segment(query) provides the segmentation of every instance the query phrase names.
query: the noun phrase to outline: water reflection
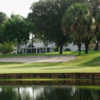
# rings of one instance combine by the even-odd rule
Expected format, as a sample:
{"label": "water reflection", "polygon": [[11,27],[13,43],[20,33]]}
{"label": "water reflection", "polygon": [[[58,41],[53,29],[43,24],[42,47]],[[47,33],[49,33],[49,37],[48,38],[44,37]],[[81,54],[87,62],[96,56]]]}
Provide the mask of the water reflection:
{"label": "water reflection", "polygon": [[73,86],[71,87],[72,86],[61,87],[63,86],[59,87],[55,86],[50,87],[52,86],[45,87],[39,86],[31,86],[27,87],[13,86],[15,87],[8,86],[4,86],[2,87],[1,85],[0,90],[0,100],[100,100],[100,88],[99,90],[96,86],[96,90],[95,88],[86,89],[88,88],[81,88]]}

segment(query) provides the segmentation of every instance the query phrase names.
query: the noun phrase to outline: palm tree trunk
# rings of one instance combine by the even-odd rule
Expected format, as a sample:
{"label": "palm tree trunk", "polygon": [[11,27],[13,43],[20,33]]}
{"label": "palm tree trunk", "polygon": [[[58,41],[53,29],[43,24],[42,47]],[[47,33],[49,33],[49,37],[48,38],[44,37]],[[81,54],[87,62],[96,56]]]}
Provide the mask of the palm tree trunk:
{"label": "palm tree trunk", "polygon": [[63,45],[61,45],[59,51],[59,52],[62,56],[63,52]]}
{"label": "palm tree trunk", "polygon": [[89,44],[87,43],[85,43],[85,53],[88,54]]}
{"label": "palm tree trunk", "polygon": [[95,51],[97,51],[99,50],[99,42],[98,41],[96,42]]}
{"label": "palm tree trunk", "polygon": [[79,56],[81,53],[81,44],[78,44],[78,46]]}

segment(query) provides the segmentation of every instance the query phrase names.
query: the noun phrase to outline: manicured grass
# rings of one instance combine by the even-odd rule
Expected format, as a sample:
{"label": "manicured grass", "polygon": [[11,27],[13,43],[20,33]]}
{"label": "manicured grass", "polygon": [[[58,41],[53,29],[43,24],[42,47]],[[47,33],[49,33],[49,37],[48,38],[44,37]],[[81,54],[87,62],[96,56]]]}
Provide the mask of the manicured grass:
{"label": "manicured grass", "polygon": [[[46,53],[32,54],[2,54],[1,53],[0,58],[8,58],[11,57],[9,58],[14,57],[21,57],[34,56],[60,56],[59,52],[49,52],[51,53]],[[78,55],[78,53],[76,52],[65,52],[64,51],[63,56],[68,55]]]}
{"label": "manicured grass", "polygon": [[[81,56],[77,56],[77,58],[75,60],[67,62],[62,63],[58,62],[60,63],[29,63],[31,64],[27,63],[22,64],[24,63],[0,63],[0,73],[100,73],[100,54],[99,50],[98,52],[90,51],[88,55],[82,53],[82,55]],[[73,52],[65,52],[64,55],[76,55],[79,53]],[[48,56],[49,54],[50,56],[53,55],[51,56],[56,55],[60,55],[56,53],[51,53],[47,54],[44,54]]]}

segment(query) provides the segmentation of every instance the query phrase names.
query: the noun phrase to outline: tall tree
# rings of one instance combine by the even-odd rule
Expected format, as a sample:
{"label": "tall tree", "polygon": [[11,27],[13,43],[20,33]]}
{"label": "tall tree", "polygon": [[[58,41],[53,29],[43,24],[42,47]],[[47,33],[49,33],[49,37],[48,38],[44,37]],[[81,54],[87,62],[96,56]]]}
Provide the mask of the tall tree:
{"label": "tall tree", "polygon": [[37,37],[45,41],[47,41],[51,42],[52,41],[56,43],[56,44],[60,49],[60,54],[62,54],[62,50],[65,43],[66,43],[67,39],[64,35],[61,28],[61,19],[65,10],[70,4],[69,2],[66,2],[66,0],[44,0],[42,1],[41,1],[32,5],[31,9],[32,11],[33,12],[29,14],[29,18],[34,24],[35,25],[34,32]]}
{"label": "tall tree", "polygon": [[29,30],[30,32],[29,27],[29,23],[27,22],[26,21],[22,16],[16,15],[12,15],[10,19],[9,17],[9,21],[8,19],[3,25],[5,36],[8,36],[6,38],[6,42],[7,40],[10,41],[15,41],[16,42],[18,47],[20,46],[20,44],[24,42],[25,44],[25,40],[26,42],[29,38]]}
{"label": "tall tree", "polygon": [[79,53],[81,52],[81,44],[84,43],[85,45],[85,53],[88,53],[88,48],[90,41],[92,37],[91,31],[92,19],[92,18],[89,12],[88,5],[86,4],[76,3],[74,4],[70,7],[69,7],[68,11],[67,9],[63,18],[63,24],[62,22],[63,26],[63,29],[65,33],[66,33],[70,32],[69,33],[73,39],[75,43],[76,43],[78,47]]}
{"label": "tall tree", "polygon": [[89,5],[92,15],[95,20],[95,33],[96,43],[95,50],[98,50],[99,49],[100,37],[100,0],[89,0]]}
{"label": "tall tree", "polygon": [[4,32],[3,34],[3,29],[2,25],[8,18],[5,13],[1,12],[0,13],[0,42],[3,42],[5,39]]}
{"label": "tall tree", "polygon": [[95,28],[96,26],[95,31],[96,43],[95,50],[99,50],[100,37],[100,10],[98,14],[96,14],[95,19]]}
{"label": "tall tree", "polygon": [[31,14],[30,12],[28,17],[30,21],[34,23],[34,29],[33,29],[36,36],[41,39],[45,41],[51,41],[55,42],[58,47],[59,47],[60,53],[61,54],[62,54],[62,50],[65,43],[68,42],[69,38],[69,36],[65,37],[65,35],[63,33],[61,25],[61,20],[63,16],[65,11],[67,10],[65,9],[68,9],[71,4],[77,2],[82,2],[82,0],[42,0],[32,5],[31,10],[32,10]]}
{"label": "tall tree", "polygon": [[100,0],[88,0],[89,7],[93,16],[95,17],[100,7]]}

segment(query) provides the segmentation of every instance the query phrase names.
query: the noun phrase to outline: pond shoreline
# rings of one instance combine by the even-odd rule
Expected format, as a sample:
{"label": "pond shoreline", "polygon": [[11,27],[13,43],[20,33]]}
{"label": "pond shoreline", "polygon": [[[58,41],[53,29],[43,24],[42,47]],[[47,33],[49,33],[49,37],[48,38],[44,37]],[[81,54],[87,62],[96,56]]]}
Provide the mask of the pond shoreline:
{"label": "pond shoreline", "polygon": [[53,80],[18,80],[14,79],[16,80],[0,80],[0,85],[4,86],[2,85],[6,86],[4,85],[9,86],[14,86],[18,85],[23,86],[35,85],[50,86],[55,86],[53,85],[58,86],[100,86],[100,80],[81,80],[71,79],[61,80],[57,79]]}
{"label": "pond shoreline", "polygon": [[60,79],[67,79],[65,78],[69,79],[67,78],[74,79],[92,79],[90,80],[100,79],[100,73],[9,73],[7,74],[0,74],[0,79],[57,79],[55,78]]}

